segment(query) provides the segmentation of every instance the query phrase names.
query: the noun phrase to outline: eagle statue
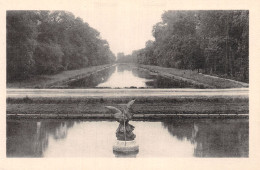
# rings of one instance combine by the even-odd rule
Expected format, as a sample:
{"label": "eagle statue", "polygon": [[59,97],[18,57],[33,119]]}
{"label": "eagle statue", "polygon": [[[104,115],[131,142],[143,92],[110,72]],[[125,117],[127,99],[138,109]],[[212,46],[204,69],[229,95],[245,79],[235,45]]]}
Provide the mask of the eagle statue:
{"label": "eagle statue", "polygon": [[134,104],[135,100],[131,100],[131,101],[127,103],[125,107],[121,110],[115,107],[111,106],[106,106],[104,107],[110,110],[110,111],[114,113],[114,118],[120,123],[118,129],[117,127],[116,134],[117,140],[124,141],[130,141],[134,140],[136,136],[132,131],[134,130],[134,126],[130,124],[129,123],[129,119],[130,121],[133,117],[133,113],[131,111],[131,106]]}

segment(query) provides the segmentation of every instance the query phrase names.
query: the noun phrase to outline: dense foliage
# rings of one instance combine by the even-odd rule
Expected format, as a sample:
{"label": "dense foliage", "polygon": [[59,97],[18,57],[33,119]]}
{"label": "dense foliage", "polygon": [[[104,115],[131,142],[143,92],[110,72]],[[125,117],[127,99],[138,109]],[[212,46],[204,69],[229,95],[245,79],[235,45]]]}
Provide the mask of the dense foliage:
{"label": "dense foliage", "polygon": [[182,69],[196,69],[205,73],[210,74],[217,75],[234,79],[241,81],[248,82],[249,76],[249,11],[166,11],[162,16],[162,21],[153,26],[153,31],[154,41],[148,41],[145,48],[133,52],[132,56],[140,64],[156,65],[166,67],[170,67]]}
{"label": "dense foliage", "polygon": [[32,75],[43,74],[53,74],[60,71],[73,69],[110,63],[115,60],[115,55],[111,52],[107,41],[100,38],[100,35],[98,31],[92,28],[80,18],[76,18],[72,13],[63,11],[7,11],[7,81],[14,80],[25,79]]}

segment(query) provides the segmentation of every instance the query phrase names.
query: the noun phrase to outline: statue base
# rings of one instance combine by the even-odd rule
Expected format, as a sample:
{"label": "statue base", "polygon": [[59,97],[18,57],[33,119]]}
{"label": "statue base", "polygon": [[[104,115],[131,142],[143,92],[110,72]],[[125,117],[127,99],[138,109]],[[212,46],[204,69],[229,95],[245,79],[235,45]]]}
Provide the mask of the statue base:
{"label": "statue base", "polygon": [[135,140],[129,141],[123,141],[117,140],[113,146],[113,151],[116,156],[127,156],[125,157],[131,156],[129,157],[133,156],[137,156],[136,155],[139,151],[139,146],[136,142]]}

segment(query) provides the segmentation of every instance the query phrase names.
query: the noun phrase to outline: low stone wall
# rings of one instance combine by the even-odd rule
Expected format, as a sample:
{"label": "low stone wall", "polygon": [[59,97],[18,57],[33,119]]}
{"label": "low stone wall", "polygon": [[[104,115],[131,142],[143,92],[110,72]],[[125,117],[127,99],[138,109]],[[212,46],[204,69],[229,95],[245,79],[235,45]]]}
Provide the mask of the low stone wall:
{"label": "low stone wall", "polygon": [[[134,114],[134,119],[141,119],[186,118],[201,118],[237,117],[248,117],[249,111],[249,102],[248,97],[231,96],[218,96],[206,97],[208,96],[194,97],[191,96],[187,97],[174,96],[162,97],[155,97],[135,96],[136,100],[131,110]],[[85,97],[77,98],[36,98],[7,98],[7,118],[62,118],[67,119],[67,118],[104,119],[113,119],[113,113],[106,109],[105,106],[113,106],[119,108],[123,108],[127,102],[134,98],[132,95],[127,97],[117,98],[110,97],[96,98]]]}
{"label": "low stone wall", "polygon": [[[225,119],[226,118],[244,118],[248,119],[250,115],[246,114],[136,114],[133,116],[133,120],[154,120],[169,119],[188,118],[215,118],[221,119],[221,118]],[[74,114],[68,115],[70,114],[65,115],[53,114],[7,114],[7,119],[95,119],[114,120],[114,119],[113,115],[109,114]]]}

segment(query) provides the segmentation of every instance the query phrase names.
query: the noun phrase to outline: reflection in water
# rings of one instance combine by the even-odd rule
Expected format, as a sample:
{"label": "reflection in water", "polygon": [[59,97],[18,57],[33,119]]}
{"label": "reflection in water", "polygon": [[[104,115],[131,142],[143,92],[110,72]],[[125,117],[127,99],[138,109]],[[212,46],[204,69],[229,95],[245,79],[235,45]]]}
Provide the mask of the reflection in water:
{"label": "reflection in water", "polygon": [[199,88],[199,87],[190,83],[183,81],[182,81],[175,79],[170,79],[160,76],[156,76],[156,78],[150,81],[147,81],[146,84],[147,86],[151,86],[155,88]]}
{"label": "reflection in water", "polygon": [[197,157],[248,157],[249,152],[248,149],[248,121],[242,120],[212,120],[208,119],[207,121],[203,120],[183,120],[179,119],[181,120],[177,120],[169,122],[163,122],[163,126],[167,128],[171,135],[176,137],[180,140],[188,140],[195,145],[194,152],[194,156]]}
{"label": "reflection in water", "polygon": [[68,84],[68,87],[71,88],[93,88],[97,86],[101,83],[106,82],[111,75],[115,72],[116,68],[115,67],[111,67],[108,69],[106,69],[92,74],[83,79],[73,81]]}
{"label": "reflection in water", "polygon": [[187,82],[174,79],[169,79],[148,71],[136,67],[132,65],[123,64],[119,64],[115,66],[95,73],[94,73],[83,79],[73,81],[68,84],[68,88],[201,88]]}
{"label": "reflection in water", "polygon": [[125,152],[118,152],[113,150],[113,152],[115,156],[115,157],[120,158],[136,158],[139,151],[138,150],[133,152],[123,153]]}
{"label": "reflection in water", "polygon": [[106,82],[101,83],[96,87],[102,87],[119,88],[128,88],[135,87],[137,88],[142,87],[146,87],[145,81],[146,83],[146,79],[135,76],[132,71],[132,68],[126,65],[118,65],[120,66],[116,66],[116,70]]}
{"label": "reflection in water", "polygon": [[[248,119],[229,119],[225,120],[217,119],[177,119],[159,122],[137,121],[131,122],[135,127],[136,140],[139,145],[139,153],[133,154],[132,157],[248,157],[248,150],[249,146],[248,135]],[[7,157],[67,157],[115,157],[113,156],[122,157],[126,155],[114,154],[112,150],[112,146],[116,140],[115,133],[118,123],[114,121],[67,121],[61,120],[37,121],[32,120],[28,121],[7,121]]]}
{"label": "reflection in water", "polygon": [[133,68],[132,71],[135,76],[147,79],[146,83],[145,81],[146,86],[144,87],[162,88],[202,88],[190,83],[183,81],[175,79],[166,78],[154,73],[149,72],[149,71],[136,68]]}
{"label": "reflection in water", "polygon": [[115,67],[117,67],[117,72],[122,72],[127,71],[132,72],[133,68],[133,66],[126,64],[119,64]]}
{"label": "reflection in water", "polygon": [[52,122],[44,121],[37,122],[33,121],[10,121],[7,125],[7,157],[42,157],[44,152],[48,147],[50,136],[56,140],[65,139],[67,134],[68,128],[73,126],[74,122],[70,121],[60,121],[56,122],[56,121]]}

